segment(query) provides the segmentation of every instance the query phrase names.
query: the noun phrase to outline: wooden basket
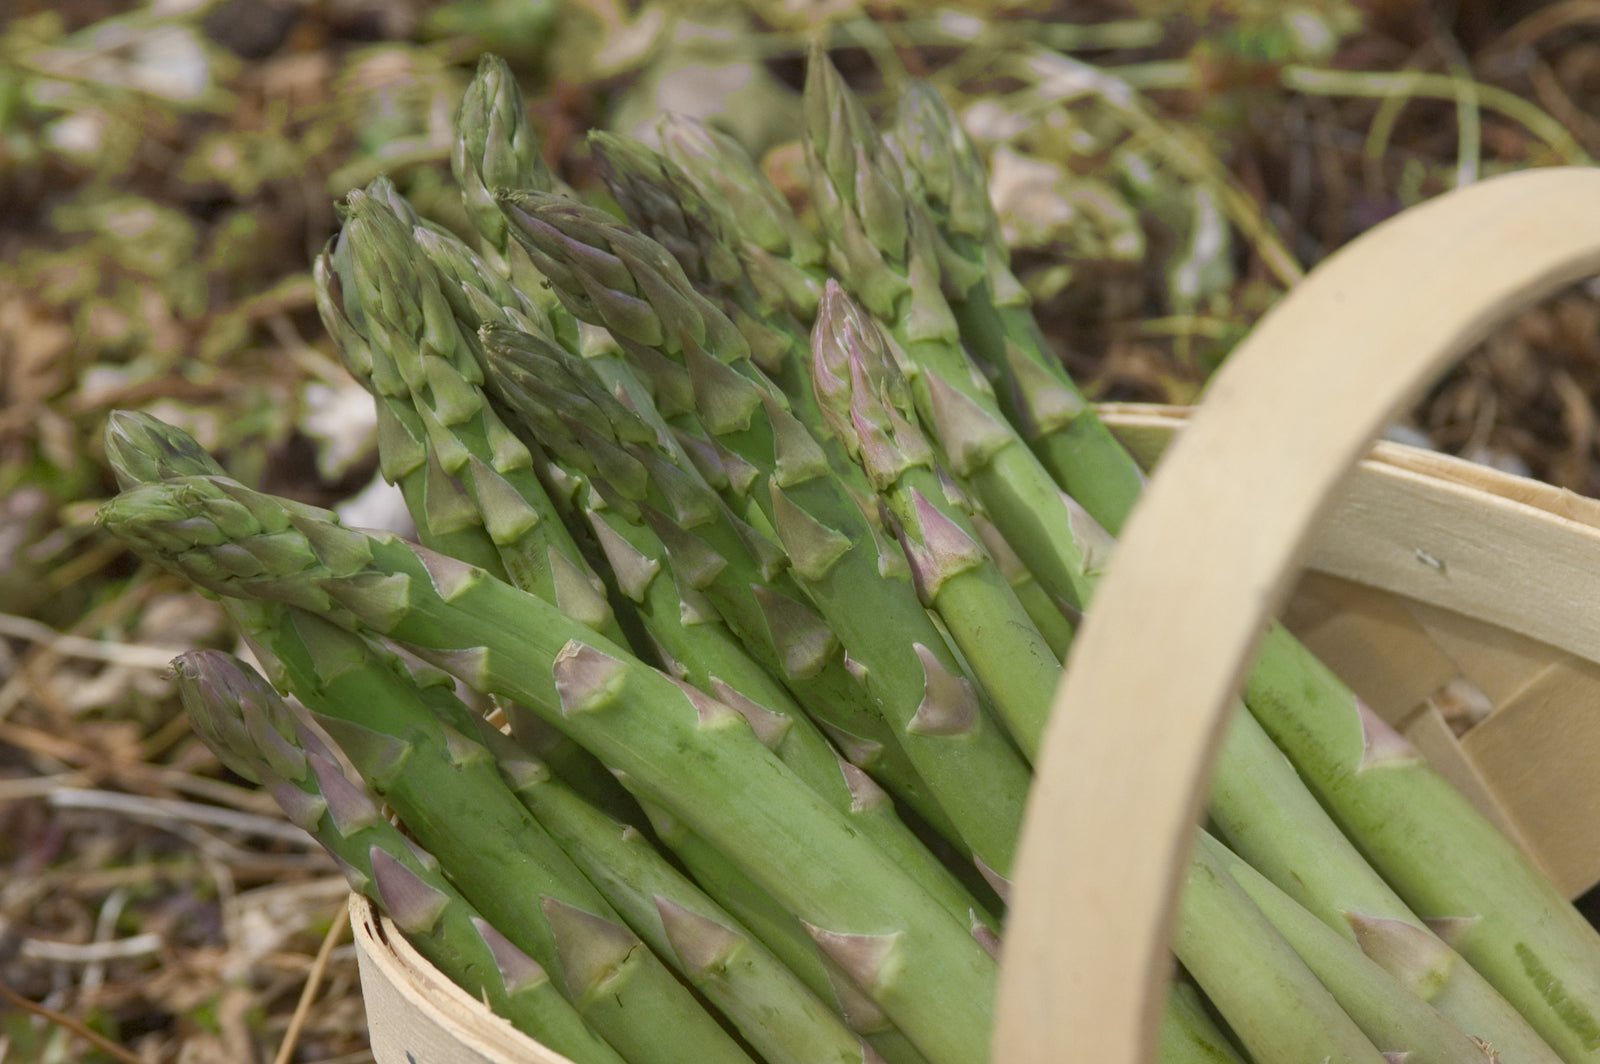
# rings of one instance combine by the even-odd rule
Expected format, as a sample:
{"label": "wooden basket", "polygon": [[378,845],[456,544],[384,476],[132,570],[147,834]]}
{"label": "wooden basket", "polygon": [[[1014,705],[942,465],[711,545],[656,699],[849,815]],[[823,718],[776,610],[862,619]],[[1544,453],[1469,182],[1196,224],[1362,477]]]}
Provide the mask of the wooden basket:
{"label": "wooden basket", "polygon": [[[1600,171],[1562,167],[1495,178],[1414,208],[1365,235],[1320,266],[1239,346],[1197,410],[1110,406],[1104,413],[1138,456],[1152,462],[1174,440],[1133,519],[1073,650],[1038,765],[1008,919],[994,1051],[995,1064],[1089,1060],[1110,1064],[1152,1061],[1175,897],[1222,722],[1267,616],[1277,614],[1518,842],[1570,897],[1600,881],[1600,822],[1582,813],[1600,792],[1592,767],[1600,761],[1600,574],[1600,502],[1417,449],[1370,442],[1430,377],[1515,310],[1600,270]],[[351,906],[375,1058],[381,1064],[566,1064],[442,978],[360,897]],[[1079,860],[1078,854],[1115,852],[1118,862]],[[1154,646],[1167,667],[1147,667]]]}

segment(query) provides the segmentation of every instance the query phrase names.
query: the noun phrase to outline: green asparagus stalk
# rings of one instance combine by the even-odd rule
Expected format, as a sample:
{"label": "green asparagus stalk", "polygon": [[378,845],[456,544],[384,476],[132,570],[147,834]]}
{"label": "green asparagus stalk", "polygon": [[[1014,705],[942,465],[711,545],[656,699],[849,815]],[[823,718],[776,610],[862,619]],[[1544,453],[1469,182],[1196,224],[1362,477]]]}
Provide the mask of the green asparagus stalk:
{"label": "green asparagus stalk", "polygon": [[[1400,979],[1363,953],[1359,947],[1311,914],[1209,834],[1202,831],[1199,846],[1227,872],[1369,1038],[1387,1054],[1398,1054],[1411,1064],[1442,1064],[1477,1060],[1484,1055],[1481,1045],[1420,998]],[[1508,1059],[1530,1059],[1512,1056],[1496,1044],[1496,1050]],[[1544,1059],[1556,1059],[1546,1050]]]}
{"label": "green asparagus stalk", "polygon": [[494,198],[498,189],[535,189],[549,191],[564,187],[546,166],[540,153],[540,141],[528,117],[526,102],[511,70],[500,57],[484,55],[463,97],[452,142],[451,167],[467,214],[482,239],[487,262],[519,292],[546,313],[561,343],[577,348],[586,342],[579,324],[555,300],[544,285],[544,279],[509,235],[505,220]]}
{"label": "green asparagus stalk", "polygon": [[647,802],[643,805],[658,838],[673,852],[701,887],[745,926],[751,929],[811,990],[830,1005],[852,1031],[863,1037],[888,1064],[925,1064],[925,1058],[846,971],[821,950],[798,918],[755,882],[721,852],[688,829],[678,818]]}
{"label": "green asparagus stalk", "polygon": [[441,872],[438,862],[388,822],[361,788],[351,783],[315,734],[299,721],[269,684],[243,662],[217,651],[201,650],[182,655],[173,662],[179,693],[194,728],[230,769],[272,792],[291,820],[317,838],[343,868],[353,887],[379,905],[430,963],[523,1032],[580,1064],[623,1064],[623,1058],[588,1027],[540,965],[482,918]]}
{"label": "green asparagus stalk", "polygon": [[1401,737],[1356,697],[1280,625],[1267,634],[1245,691],[1246,703],[1313,790],[1402,898],[1506,997],[1561,1057],[1569,1062],[1600,1059],[1600,936],[1537,868]]}
{"label": "green asparagus stalk", "polygon": [[496,394],[570,471],[568,477],[591,484],[602,498],[604,519],[611,529],[669,570],[680,593],[705,597],[761,668],[781,680],[857,766],[869,771],[945,836],[960,837],[880,718],[869,691],[847,669],[838,645],[819,617],[798,599],[802,593],[781,569],[784,560],[775,542],[729,511],[700,473],[714,466],[724,482],[746,476],[711,453],[693,462],[643,396],[627,409],[591,377],[592,360],[579,360],[535,336],[490,327],[482,334]]}
{"label": "green asparagus stalk", "polygon": [[999,924],[901,821],[888,795],[865,772],[839,757],[820,729],[775,677],[747,654],[741,644],[712,615],[693,606],[697,593],[676,583],[665,547],[649,528],[622,520],[615,510],[590,504],[587,513],[615,571],[630,582],[625,592],[641,596],[641,617],[673,672],[747,717],[763,742],[795,772],[913,875],[958,918],[993,929]]}
{"label": "green asparagus stalk", "polygon": [[409,228],[376,197],[354,191],[347,197],[345,233],[351,267],[344,281],[345,297],[360,300],[376,380],[400,380],[425,429],[428,452],[444,474],[463,482],[466,495],[499,553],[506,573],[514,584],[548,599],[616,641],[623,638],[595,575],[558,519],[534,470],[533,454],[503,425],[481,389],[482,370],[472,350],[477,339],[462,333],[437,278],[417,249]]}
{"label": "green asparagus stalk", "polygon": [[1180,897],[1174,949],[1180,961],[1205,992],[1254,1061],[1388,1062],[1285,940],[1277,932],[1209,850],[1199,846],[1190,860]]}
{"label": "green asparagus stalk", "polygon": [[923,208],[908,197],[898,167],[861,105],[819,47],[814,49],[805,88],[806,150],[814,201],[828,235],[832,263],[843,285],[882,324],[902,354],[920,420],[941,451],[947,469],[969,488],[1037,579],[1053,595],[1081,609],[1095,568],[1095,544],[1081,507],[1065,494],[1003,414],[991,388],[962,346],[957,325],[943,292],[933,224]]}
{"label": "green asparagus stalk", "polygon": [[1010,734],[1030,760],[1036,755],[1060,675],[1060,663],[1022,606],[938,470],[931,449],[917,426],[906,383],[892,360],[876,327],[832,280],[825,289],[812,339],[812,377],[826,417],[890,510],[924,603],[942,617],[974,676],[987,693]]}
{"label": "green asparagus stalk", "polygon": [[543,765],[521,753],[514,743],[489,727],[482,735],[512,790],[642,938],[724,1014],[768,1064],[819,1064],[826,1061],[863,1063],[863,1044],[857,1035],[771,953],[691,881],[664,860],[637,830],[615,822],[560,785]]}
{"label": "green asparagus stalk", "polygon": [[1212,1018],[1193,983],[1180,975],[1172,983],[1169,995],[1169,1006],[1162,1020],[1158,1059],[1164,1064],[1244,1064],[1243,1059]]}
{"label": "green asparagus stalk", "polygon": [[[1246,702],[1320,798],[1416,912],[1424,918],[1471,917],[1470,931],[1451,941],[1567,1060],[1592,1059],[1600,1042],[1600,938],[1517,851],[1438,775],[1410,755],[1388,757],[1366,769],[1369,726],[1349,691],[1278,625],[1269,631],[1246,691]],[[893,250],[896,219],[908,218],[899,247],[909,247],[918,225],[919,213],[897,214],[898,184],[883,166],[870,173],[849,163],[858,151],[862,167],[872,164],[871,151],[830,139],[829,116],[869,144],[875,136],[831,69],[823,62],[813,67],[810,118],[821,172],[861,175],[852,183],[861,193],[845,201],[836,183],[818,182],[824,219],[847,214],[832,205],[850,202],[861,206],[852,228],[829,227],[843,234],[841,262],[870,265],[869,249],[887,263],[879,244]],[[1089,441],[1073,463],[1079,470],[1126,460],[1103,452],[1115,443],[1108,437]],[[1053,575],[1028,553],[1029,540],[1017,537],[992,506],[991,512],[1038,577],[1048,581]],[[896,296],[894,281],[873,276],[874,294]],[[1113,527],[1121,520],[1115,506],[1100,511]],[[1093,585],[1092,573],[1086,568],[1082,585]]]}
{"label": "green asparagus stalk", "polygon": [[[1444,781],[1408,753],[1368,763],[1367,749],[1391,749],[1350,692],[1279,625],[1270,630],[1247,688],[1245,701],[1334,815],[1418,914],[1428,919],[1472,918],[1449,926],[1473,929],[1452,943],[1497,986],[1548,1042],[1568,1060],[1593,1059],[1600,1047],[1600,938],[1542,876]],[[1022,319],[1021,306],[988,307],[971,298],[961,326],[978,349],[995,352],[984,359],[1004,378],[1019,421],[1060,482],[1108,529],[1119,529],[1140,480],[1121,446],[1084,416],[1081,397],[1043,345],[1027,341],[1038,330]],[[902,120],[902,157],[921,174],[924,191],[940,189],[942,166],[954,178],[975,174],[972,165],[938,160],[947,145],[957,154],[967,151],[948,112],[925,92],[906,107],[918,116]],[[946,201],[952,244],[981,237],[971,220],[958,225],[953,190]],[[1052,447],[1041,444],[1056,429],[1076,442]],[[973,329],[971,320],[986,315],[989,323]],[[977,204],[976,195],[962,193],[962,204]]]}
{"label": "green asparagus stalk", "polygon": [[899,165],[910,198],[926,207],[939,239],[935,243],[960,335],[971,355],[996,378],[999,404],[1056,480],[1106,528],[1116,533],[1143,487],[1140,469],[1114,439],[1043,336],[1032,313],[1027,292],[1010,271],[1009,258],[988,193],[986,171],[979,153],[946,100],[929,84],[914,80],[904,88],[887,142]]}
{"label": "green asparagus stalk", "polygon": [[1495,1047],[1506,1059],[1553,1063],[1555,1054],[1510,1002],[1429,928],[1383,880],[1328,815],[1254,717],[1239,705],[1223,739],[1207,805],[1209,818],[1234,852],[1279,889],[1345,939],[1362,943],[1360,928],[1370,928],[1373,960],[1448,1017],[1459,1029]]}
{"label": "green asparagus stalk", "polygon": [[[137,486],[111,500],[100,513],[104,526],[142,553],[218,594],[268,599],[317,613],[346,627],[360,625],[407,644],[477,689],[525,702],[617,770],[635,793],[668,809],[741,863],[752,876],[804,920],[819,943],[866,989],[934,1064],[984,1059],[992,1017],[995,965],[986,950],[916,883],[783,766],[758,740],[743,717],[711,700],[692,698],[669,679],[541,600],[456,561],[386,536],[354,532],[324,511],[261,495],[223,477],[190,477]],[[435,815],[455,831],[479,818],[436,802],[457,792],[435,786]],[[485,847],[497,861],[504,858],[501,846]]]}
{"label": "green asparagus stalk", "polygon": [[799,221],[787,201],[736,140],[685,115],[668,112],[658,121],[657,130],[664,154],[679,166],[706,201],[722,205],[732,223],[726,226],[739,259],[765,305],[787,308],[803,324],[813,320],[827,274],[823,244]]}
{"label": "green asparagus stalk", "polygon": [[[405,667],[364,639],[305,610],[244,599],[229,603],[232,614],[282,680],[315,714],[371,788],[394,810],[411,834],[439,859],[455,884],[494,926],[561,980],[560,986],[587,1021],[629,1060],[748,1062],[744,1053],[643,944],[502,781],[488,753],[468,730],[476,728],[463,714],[445,720],[417,694],[417,684]],[[187,482],[178,480],[133,490],[161,490]]]}
{"label": "green asparagus stalk", "polygon": [[[535,329],[549,322],[455,238],[423,224],[389,182],[380,179],[365,193],[351,196],[351,222],[329,250],[320,255],[315,273],[319,305],[347,366],[375,398],[380,416],[378,439],[380,469],[401,488],[423,544],[480,567],[531,592],[553,597],[563,609],[616,639],[623,635],[600,581],[553,510],[533,470],[537,452],[512,437],[474,380],[479,373],[474,356],[470,377],[450,358],[434,357],[402,343],[390,350],[369,342],[368,330],[404,336],[404,329],[382,327],[406,310],[437,313],[436,285],[459,321],[479,307]],[[593,758],[513,704],[504,707],[521,741],[540,752],[589,798],[620,816],[638,818],[631,799]],[[383,268],[383,277],[396,282],[383,302],[370,297],[371,268],[362,277],[363,260]],[[457,346],[470,349],[476,338],[457,334]],[[406,381],[426,379],[421,391],[413,391]],[[426,262],[415,254],[425,246]]]}
{"label": "green asparagus stalk", "polygon": [[747,345],[731,321],[694,290],[672,257],[656,243],[596,210],[549,196],[523,194],[503,200],[513,230],[576,316],[605,324],[630,350],[647,349],[671,360],[688,374],[699,418],[677,418],[674,425],[728,451],[756,471],[746,496],[782,541],[792,573],[861,671],[903,748],[957,826],[980,867],[1002,893],[1011,866],[1029,778],[1025,762],[992,723],[906,576],[886,571],[868,519],[833,474],[824,449],[749,357]]}

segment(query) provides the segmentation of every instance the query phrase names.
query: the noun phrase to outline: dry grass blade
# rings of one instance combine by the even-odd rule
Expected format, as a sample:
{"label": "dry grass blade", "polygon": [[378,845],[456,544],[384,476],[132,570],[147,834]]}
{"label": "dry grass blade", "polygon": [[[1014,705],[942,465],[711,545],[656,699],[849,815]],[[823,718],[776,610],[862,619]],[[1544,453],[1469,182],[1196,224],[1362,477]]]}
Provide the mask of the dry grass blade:
{"label": "dry grass blade", "polygon": [[150,1064],[147,1060],[130,1052],[122,1046],[90,1029],[73,1017],[22,997],[3,981],[0,981],[0,995],[16,1007],[42,1018],[69,1031],[126,1064]]}

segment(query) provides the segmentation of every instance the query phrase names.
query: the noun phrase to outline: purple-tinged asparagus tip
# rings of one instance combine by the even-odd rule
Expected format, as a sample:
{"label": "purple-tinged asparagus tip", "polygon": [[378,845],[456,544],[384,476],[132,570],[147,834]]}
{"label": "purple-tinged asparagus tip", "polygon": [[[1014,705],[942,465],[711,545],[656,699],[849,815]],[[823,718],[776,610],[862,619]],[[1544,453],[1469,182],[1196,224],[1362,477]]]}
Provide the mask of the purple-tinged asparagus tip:
{"label": "purple-tinged asparagus tip", "polygon": [[[401,738],[371,729],[342,718],[319,713],[317,721],[352,761],[361,766],[362,776],[366,783],[381,792],[389,787],[399,776],[413,752],[414,746]],[[333,761],[325,759],[332,766]]]}
{"label": "purple-tinged asparagus tip", "polygon": [[974,856],[974,862],[979,872],[1000,897],[1002,901],[1009,902],[1011,890],[1011,881],[995,870],[979,857]]}
{"label": "purple-tinged asparagus tip", "polygon": [[992,456],[1014,439],[1011,430],[971,399],[954,388],[936,374],[927,374],[931,410],[936,436],[950,463],[951,472],[960,477],[969,476],[984,466]]}
{"label": "purple-tinged asparagus tip", "polygon": [[1016,405],[1020,413],[1021,429],[1026,436],[1034,439],[1071,426],[1089,407],[1082,395],[1030,358],[1014,343],[1007,340],[1005,353]]}
{"label": "purple-tinged asparagus tip", "polygon": [[617,532],[598,514],[592,511],[588,515],[590,525],[622,592],[635,603],[643,603],[652,582],[661,570],[660,562],[643,554]]}
{"label": "purple-tinged asparagus tip", "polygon": [[753,423],[757,409],[762,405],[763,391],[760,386],[731,367],[715,358],[696,342],[684,342],[684,365],[689,374],[697,413],[707,431],[718,436],[745,430]]}
{"label": "purple-tinged asparagus tip", "polygon": [[641,505],[640,510],[646,524],[662,543],[671,563],[675,577],[680,583],[700,591],[710,585],[727,566],[727,560],[692,532],[684,529],[654,507]]}
{"label": "purple-tinged asparagus tip", "polygon": [[883,745],[872,740],[862,738],[837,727],[818,722],[820,726],[851,767],[867,771],[881,760],[883,752]]}
{"label": "purple-tinged asparagus tip", "polygon": [[1080,551],[1082,572],[1088,576],[1104,573],[1115,546],[1115,539],[1073,497],[1063,492],[1060,497],[1067,512],[1067,521],[1070,535]]}
{"label": "purple-tinged asparagus tip", "polygon": [[970,923],[970,929],[973,937],[995,961],[1000,959],[1002,940],[989,926],[974,916]]}
{"label": "purple-tinged asparagus tip", "polygon": [[613,613],[602,586],[598,586],[596,577],[553,546],[547,549],[547,561],[551,572],[556,607],[564,614],[593,630],[599,631],[612,621]]}
{"label": "purple-tinged asparagus tip", "polygon": [[774,437],[775,470],[773,476],[774,482],[786,489],[829,474],[830,465],[825,453],[809,430],[772,394],[763,394],[763,407]]}
{"label": "purple-tinged asparagus tip", "polygon": [[723,722],[744,719],[737,711],[685,681],[670,676],[667,678],[681,690],[696,713],[698,726],[702,728],[712,728]]}
{"label": "purple-tinged asparagus tip", "polygon": [[946,581],[983,563],[988,558],[984,548],[918,489],[913,489],[912,497],[913,507],[921,532],[921,541],[914,552],[909,546],[909,537],[902,540],[908,544],[906,552],[919,591],[927,603],[933,601]]}
{"label": "purple-tinged asparagus tip", "polygon": [[1345,911],[1344,916],[1363,952],[1380,966],[1416,989],[1425,1000],[1431,1000],[1452,977],[1454,966],[1461,961],[1444,940],[1424,929],[1402,920]]}
{"label": "purple-tinged asparagus tip", "polygon": [[314,833],[328,807],[325,799],[319,795],[309,793],[294,784],[284,780],[276,780],[267,784],[268,791],[291,822],[308,833]]}

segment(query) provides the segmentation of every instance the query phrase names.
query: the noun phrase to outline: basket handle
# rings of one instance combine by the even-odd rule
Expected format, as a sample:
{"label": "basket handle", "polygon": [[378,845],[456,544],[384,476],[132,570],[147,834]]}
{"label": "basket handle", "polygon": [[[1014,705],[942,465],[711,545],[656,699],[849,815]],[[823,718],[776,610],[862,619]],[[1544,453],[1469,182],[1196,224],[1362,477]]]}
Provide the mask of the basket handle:
{"label": "basket handle", "polygon": [[1497,177],[1439,197],[1389,220],[1329,258],[1267,315],[1212,382],[1204,402],[1164,459],[1123,534],[1117,554],[1074,646],[1053,710],[1029,803],[1005,942],[993,1057],[997,1064],[1051,1064],[1063,1060],[1140,1064],[1154,1061],[1178,887],[1223,723],[1269,616],[1280,608],[1316,528],[1350,470],[1381,430],[1428,381],[1513,311],[1600,270],[1600,169],[1550,168]]}

